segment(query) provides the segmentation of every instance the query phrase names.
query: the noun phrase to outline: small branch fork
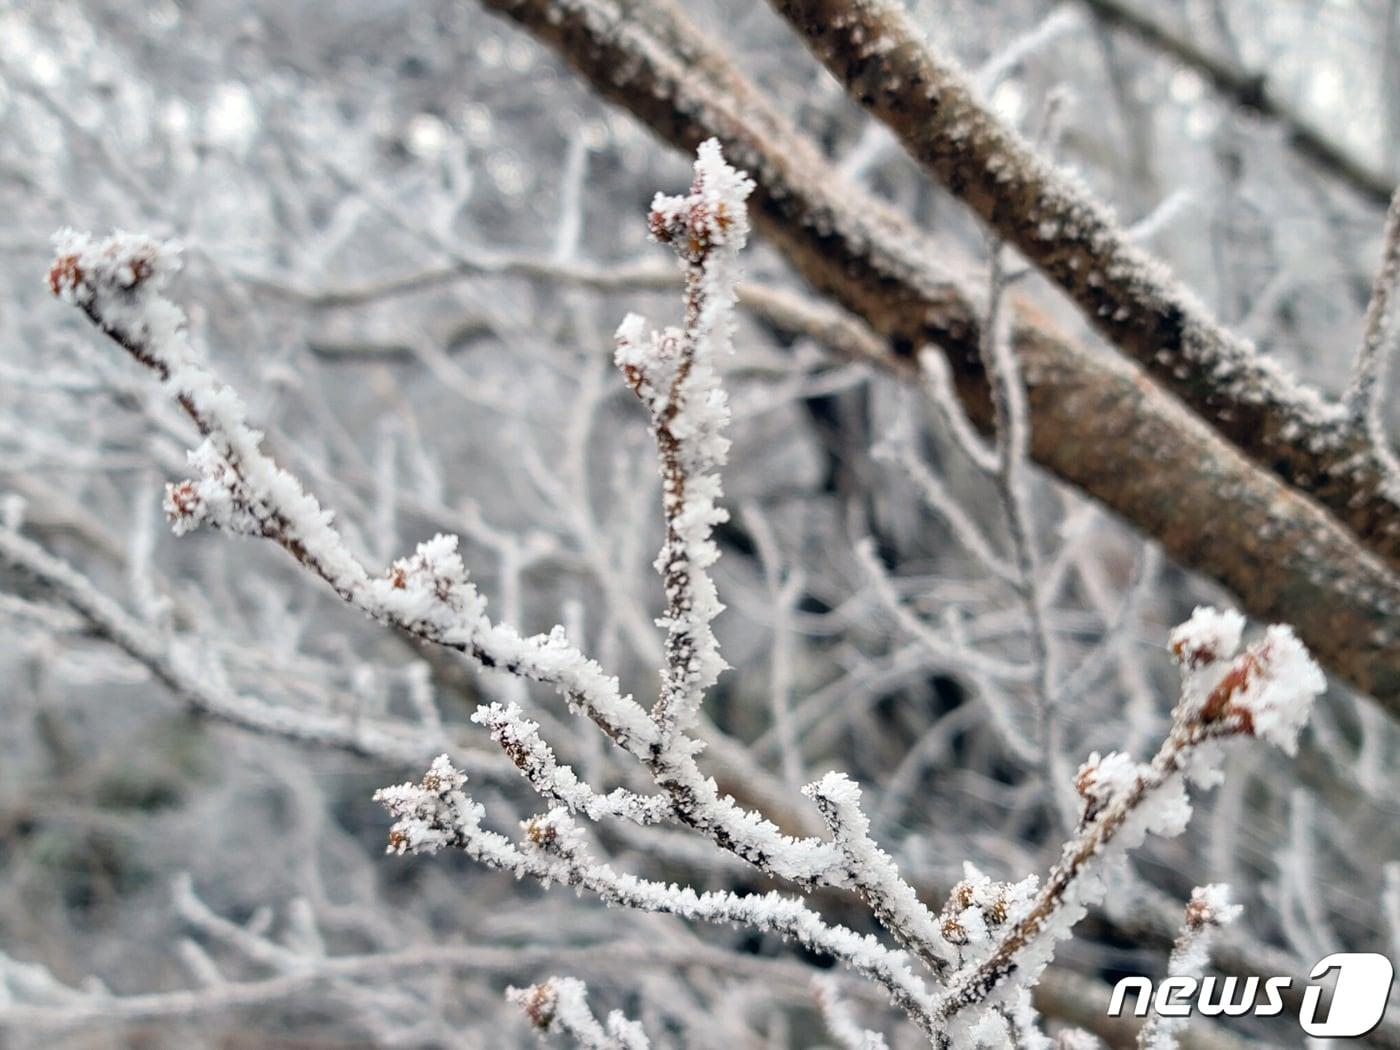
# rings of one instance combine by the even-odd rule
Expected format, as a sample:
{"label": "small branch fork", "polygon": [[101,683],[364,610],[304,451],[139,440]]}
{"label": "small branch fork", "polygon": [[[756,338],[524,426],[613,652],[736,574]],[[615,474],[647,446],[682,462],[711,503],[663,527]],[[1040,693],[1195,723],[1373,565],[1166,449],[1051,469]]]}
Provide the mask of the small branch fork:
{"label": "small branch fork", "polygon": [[[348,548],[326,510],[264,452],[237,393],[219,381],[190,344],[182,312],[159,293],[177,263],[174,251],[147,238],[118,235],[99,242],[68,231],[59,236],[50,287],[159,378],[205,438],[189,457],[197,477],[168,487],[165,507],[177,534],[204,525],[272,540],[353,607],[418,639],[457,650],[482,668],[549,686],[646,768],[658,792],[596,791],[559,762],[534,723],[514,705],[484,705],[475,716],[551,809],[524,822],[519,842],[483,826],[484,808],[465,794],[466,776],[444,754],[420,781],[383,789],[376,795],[395,818],[388,848],[397,853],[459,849],[484,864],[547,884],[559,881],[613,905],[771,931],[834,959],[882,988],[934,1046],[973,1047],[998,1030],[1022,1045],[1043,1046],[1028,993],[1055,950],[1099,891],[1099,880],[1084,877],[1154,833],[1179,833],[1191,813],[1183,781],[1212,773],[1217,742],[1257,735],[1289,751],[1324,679],[1290,629],[1276,626],[1237,657],[1242,618],[1202,609],[1171,638],[1186,679],[1170,735],[1152,762],[1140,766],[1125,755],[1092,756],[1077,778],[1084,805],[1080,823],[1046,882],[994,883],[973,869],[935,916],[872,838],[856,784],[833,773],[806,788],[832,836],[794,838],[721,792],[695,761],[701,746],[690,734],[705,694],[725,667],[710,625],[722,608],[708,570],[719,554],[710,532],[726,515],[718,505],[728,412],[715,361],[728,346],[739,252],[748,232],[745,199],[753,185],[708,142],[701,146],[690,194],[657,198],[652,207],[652,234],[676,250],[687,281],[683,328],[649,332],[635,315],[619,328],[617,362],[651,416],[664,488],[665,541],[656,564],[667,594],[661,694],[651,712],[620,690],[618,681],[571,644],[561,627],[531,638],[490,619],[450,536],[437,535],[375,577]],[[901,949],[827,921],[800,900],[779,894],[702,893],[625,874],[592,857],[576,815],[649,824],[668,821],[692,828],[769,876],[806,890],[821,886],[850,889],[864,901]],[[585,1045],[633,1050],[647,1045],[645,1033],[619,1014],[599,1023],[588,1008],[581,985],[555,980],[515,996],[540,1027],[568,1033]]]}

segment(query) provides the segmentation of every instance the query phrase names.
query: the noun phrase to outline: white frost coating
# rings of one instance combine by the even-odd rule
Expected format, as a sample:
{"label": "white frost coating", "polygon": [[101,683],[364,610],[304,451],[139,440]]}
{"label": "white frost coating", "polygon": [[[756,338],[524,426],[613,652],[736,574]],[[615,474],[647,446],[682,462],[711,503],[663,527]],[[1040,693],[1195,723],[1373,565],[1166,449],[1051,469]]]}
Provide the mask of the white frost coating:
{"label": "white frost coating", "polygon": [[1298,734],[1306,722],[1314,699],[1326,689],[1326,678],[1288,625],[1269,626],[1263,637],[1235,659],[1244,620],[1236,613],[1222,613],[1203,607],[1196,610],[1191,620],[1171,633],[1171,649],[1181,663],[1184,677],[1183,706],[1208,722],[1229,722],[1247,734],[1266,740],[1290,755],[1295,754]]}
{"label": "white frost coating", "polygon": [[776,893],[741,895],[725,891],[698,893],[689,887],[669,885],[618,872],[590,859],[582,832],[562,806],[524,822],[525,840],[519,845],[481,825],[484,809],[462,791],[465,779],[444,756],[437,759],[422,781],[381,789],[374,796],[395,818],[388,848],[390,852],[435,852],[447,844],[461,849],[477,861],[522,877],[529,876],[547,885],[556,882],[593,893],[609,905],[673,914],[699,922],[740,923],[775,933],[837,959],[855,971],[882,984],[900,1006],[928,1031],[933,1000],[903,954],[884,947],[878,939],[825,921],[799,900]]}
{"label": "white frost coating", "polygon": [[835,979],[818,977],[812,981],[813,990],[828,1032],[842,1050],[888,1050],[888,1045],[882,1034],[862,1028],[846,1003],[841,997]]}
{"label": "white frost coating", "polygon": [[588,1005],[586,985],[579,979],[552,977],[544,982],[524,989],[509,987],[506,993],[507,999],[521,1008],[534,1026],[543,1033],[566,1035],[585,1050],[649,1050],[650,1043],[639,1023],[629,1020],[619,1011],[613,1011],[608,1017],[606,1027],[598,1022]]}
{"label": "white frost coating", "polygon": [[[61,263],[50,272],[48,279],[51,290],[65,302],[82,307],[88,306],[98,298],[132,292],[140,285],[148,281],[162,282],[181,268],[178,245],[160,242],[145,235],[116,231],[108,238],[95,240],[88,234],[65,227],[52,236],[52,244]],[[183,317],[168,315],[163,320],[183,323]]]}
{"label": "white frost coating", "polygon": [[815,801],[831,831],[836,844],[847,862],[849,883],[873,909],[883,925],[903,944],[939,971],[956,960],[956,952],[946,940],[933,913],[921,902],[913,888],[901,877],[893,859],[870,838],[870,821],[859,806],[861,793],[858,785],[842,773],[832,772],[803,789],[803,793]]}
{"label": "white frost coating", "polygon": [[[1242,908],[1231,903],[1230,887],[1224,884],[1211,884],[1194,889],[1168,962],[1168,975],[1176,977],[1200,977],[1208,966],[1210,948],[1219,929],[1232,923],[1242,913]],[[1187,1018],[1165,1017],[1154,1012],[1139,1032],[1138,1045],[1142,1050],[1176,1050],[1179,1036],[1186,1026]]]}
{"label": "white frost coating", "polygon": [[1076,778],[1076,787],[1092,807],[1096,808],[1110,801],[1116,796],[1137,784],[1145,769],[1129,756],[1119,752],[1111,752],[1104,757],[1094,751],[1080,768]]}
{"label": "white frost coating", "polygon": [[700,145],[691,191],[685,196],[656,195],[649,216],[654,237],[673,246],[685,274],[685,326],[649,332],[642,317],[630,314],[617,329],[615,362],[649,411],[659,447],[667,534],[655,564],[665,583],[667,607],[659,624],[668,631],[662,693],[655,712],[665,736],[691,725],[706,692],[726,667],[710,625],[723,608],[708,570],[719,557],[711,531],[729,516],[718,504],[722,488],[717,470],[725,463],[730,443],[724,432],[731,414],[716,368],[716,358],[731,352],[735,288],[740,274],[737,258],[749,231],[745,201],[755,184],[726,163],[716,139]]}
{"label": "white frost coating", "polygon": [[563,805],[572,812],[581,812],[594,821],[611,816],[630,820],[639,824],[653,824],[667,819],[674,814],[668,799],[660,796],[644,796],[619,788],[605,795],[596,792],[576,775],[570,766],[557,764],[553,751],[540,735],[538,723],[526,718],[515,702],[505,706],[493,703],[479,707],[472,717],[472,721],[486,727],[534,788],[541,796]]}
{"label": "white frost coating", "polygon": [[456,552],[457,538],[440,535],[420,545],[412,557],[395,562],[383,578],[373,578],[351,552],[333,525],[333,515],[260,449],[263,435],[249,425],[242,398],[214,374],[188,340],[183,312],[160,294],[161,283],[179,267],[174,247],[122,233],[99,241],[66,230],[55,237],[58,257],[49,278],[56,295],[78,306],[115,341],[160,376],[168,393],[183,406],[208,437],[190,458],[200,478],[168,487],[166,505],[178,533],[203,523],[271,539],[324,580],[348,603],[378,620],[434,642],[463,650],[484,666],[554,686],[567,700],[607,726],[614,739],[637,754],[646,753],[657,731],[646,712],[629,697],[620,694],[617,681],[570,645],[561,628],[525,639],[512,627],[492,623]]}
{"label": "white frost coating", "polygon": [[1194,670],[1216,661],[1232,658],[1238,649],[1245,624],[1244,616],[1234,610],[1221,611],[1205,606],[1197,606],[1189,620],[1175,628],[1169,636],[1169,648],[1185,666]]}
{"label": "white frost coating", "polygon": [[1245,690],[1233,701],[1233,706],[1248,714],[1255,735],[1272,743],[1291,756],[1296,752],[1298,734],[1309,717],[1313,701],[1326,689],[1325,676],[1288,625],[1274,625],[1268,629],[1262,642],[1253,649],[1257,657],[1258,671],[1249,677]]}

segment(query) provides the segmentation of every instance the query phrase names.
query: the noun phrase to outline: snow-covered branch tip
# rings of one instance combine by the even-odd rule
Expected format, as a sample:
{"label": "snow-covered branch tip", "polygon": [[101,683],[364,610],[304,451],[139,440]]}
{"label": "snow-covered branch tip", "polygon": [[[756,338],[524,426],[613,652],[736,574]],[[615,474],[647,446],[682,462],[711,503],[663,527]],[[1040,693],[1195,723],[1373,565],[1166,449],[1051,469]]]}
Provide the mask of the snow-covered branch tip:
{"label": "snow-covered branch tip", "polygon": [[1186,782],[1212,787],[1220,779],[1221,744],[1232,739],[1259,737],[1291,755],[1314,700],[1325,688],[1324,676],[1288,626],[1269,626],[1263,637],[1238,653],[1244,622],[1240,614],[1201,607],[1170,635],[1170,648],[1182,669],[1183,687],[1168,736],[1150,763],[1142,764],[1123,754],[1094,755],[1080,768],[1075,784],[1084,803],[1078,830],[1062,848],[1061,858],[1022,917],[1011,922],[992,947],[952,976],[938,1012],[950,1022],[969,1007],[996,1005],[1034,985],[1061,941],[1105,890],[1099,874],[1108,863],[1141,844],[1149,833],[1169,837],[1182,833],[1192,814]]}
{"label": "snow-covered branch tip", "polygon": [[717,372],[717,359],[732,350],[733,309],[739,272],[737,257],[750,231],[745,201],[755,184],[726,163],[716,139],[700,145],[691,191],[683,196],[656,195],[649,216],[652,237],[674,249],[685,276],[684,325],[651,331],[642,316],[630,313],[617,330],[616,363],[649,413],[659,453],[666,535],[655,565],[665,585],[666,610],[660,624],[667,629],[662,690],[653,714],[666,736],[690,725],[704,696],[726,666],[709,625],[723,608],[707,570],[719,556],[711,532],[729,516],[718,504],[722,487],[716,470],[726,462],[730,442],[725,435],[730,409]]}
{"label": "snow-covered branch tip", "polygon": [[[1209,963],[1209,951],[1217,931],[1233,922],[1243,910],[1240,906],[1232,904],[1229,886],[1224,884],[1213,884],[1195,888],[1185,910],[1184,918],[1168,962],[1168,976],[1173,977],[1201,977]],[[1179,1036],[1186,1023],[1186,1018],[1165,1017],[1155,1011],[1139,1031],[1138,1044],[1140,1050],[1176,1050]]]}

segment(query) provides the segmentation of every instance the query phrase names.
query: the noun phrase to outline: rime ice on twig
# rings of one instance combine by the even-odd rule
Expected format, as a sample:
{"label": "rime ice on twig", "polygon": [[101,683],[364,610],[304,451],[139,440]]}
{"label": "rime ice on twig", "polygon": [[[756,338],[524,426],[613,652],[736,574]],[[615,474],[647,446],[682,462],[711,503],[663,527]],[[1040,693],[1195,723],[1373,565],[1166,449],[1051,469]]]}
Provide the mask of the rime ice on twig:
{"label": "rime ice on twig", "polygon": [[829,1034],[836,1040],[841,1050],[888,1050],[888,1044],[881,1034],[861,1027],[840,995],[837,983],[829,978],[815,978],[812,983],[813,991]]}
{"label": "rime ice on twig", "polygon": [[1033,986],[1054,952],[1055,943],[1067,936],[1089,906],[1103,895],[1099,874],[1106,862],[1139,845],[1147,834],[1179,835],[1192,814],[1185,782],[1208,786],[1217,781],[1222,742],[1241,737],[1261,736],[1291,755],[1314,698],[1326,687],[1323,675],[1287,627],[1271,626],[1263,637],[1236,656],[1241,623],[1237,616],[1200,608],[1173,636],[1172,649],[1183,667],[1183,692],[1168,736],[1151,762],[1141,765],[1122,755],[1094,756],[1081,768],[1076,784],[1085,802],[1079,830],[1064,846],[1060,859],[1023,919],[1015,922],[986,957],[952,975],[938,1012],[950,1020],[969,1007],[993,1006],[1018,989]]}
{"label": "rime ice on twig", "polygon": [[655,564],[665,584],[667,634],[661,696],[653,712],[665,737],[689,727],[705,693],[725,667],[709,624],[723,610],[708,570],[719,555],[710,533],[729,516],[718,504],[722,486],[716,470],[725,463],[730,442],[723,434],[730,412],[716,369],[719,356],[731,350],[732,313],[738,276],[737,257],[749,233],[745,201],[754,183],[725,163],[717,140],[701,144],[691,191],[686,196],[655,196],[650,213],[651,234],[674,249],[685,275],[684,326],[648,332],[641,316],[629,314],[617,331],[616,363],[650,413],[660,458],[666,538]]}
{"label": "rime ice on twig", "polygon": [[937,972],[945,971],[955,954],[932,914],[919,899],[912,887],[901,877],[892,859],[870,837],[870,821],[860,809],[860,788],[843,774],[829,773],[820,780],[804,788],[804,793],[815,801],[847,863],[850,885],[871,907],[878,920],[902,944]]}
{"label": "rime ice on twig", "polygon": [[930,1010],[934,1001],[912,970],[904,954],[887,949],[876,939],[827,922],[800,901],[774,893],[746,896],[724,891],[699,893],[688,887],[669,885],[618,872],[590,858],[582,832],[562,806],[523,822],[524,839],[518,844],[482,826],[484,808],[464,793],[466,777],[441,755],[419,784],[407,783],[379,790],[374,797],[395,817],[388,848],[390,852],[435,852],[446,847],[459,848],[480,863],[549,884],[556,882],[590,892],[609,905],[673,914],[700,922],[745,924],[795,941],[810,950],[832,956],[860,974],[883,985],[892,998],[924,1031],[932,1035],[934,1022]]}
{"label": "rime ice on twig", "polygon": [[619,1011],[610,1012],[605,1026],[596,1019],[587,1003],[587,988],[579,979],[552,977],[546,981],[526,988],[509,988],[506,993],[509,1000],[521,1008],[532,1025],[543,1033],[568,1035],[583,1050],[649,1050],[650,1043],[639,1023],[629,1020]]}
{"label": "rime ice on twig", "polygon": [[1007,336],[1002,330],[1002,307],[1007,284],[1001,241],[992,238],[988,306],[978,348],[990,382],[995,424],[996,469],[993,474],[1003,506],[1016,567],[1015,586],[1027,615],[1029,643],[1037,673],[1038,744],[1045,787],[1066,824],[1072,804],[1065,791],[1056,706],[1058,666],[1056,641],[1048,621],[1047,601],[1043,589],[1028,480],[1030,430],[1025,387]]}
{"label": "rime ice on twig", "polygon": [[[1194,889],[1168,963],[1168,975],[1175,977],[1200,977],[1209,963],[1209,949],[1217,930],[1235,921],[1242,909],[1231,903],[1229,886],[1222,884],[1213,884]],[[1139,1031],[1138,1046],[1143,1050],[1176,1050],[1180,1033],[1185,1024],[1185,1018],[1170,1018],[1154,1012]]]}
{"label": "rime ice on twig", "polygon": [[579,779],[570,767],[558,764],[553,751],[540,735],[537,723],[525,717],[516,704],[502,705],[493,703],[478,708],[471,720],[488,728],[493,738],[541,796],[595,820],[608,816],[622,817],[643,825],[656,823],[673,817],[674,813],[669,800],[660,796],[645,796],[620,788],[601,796]]}

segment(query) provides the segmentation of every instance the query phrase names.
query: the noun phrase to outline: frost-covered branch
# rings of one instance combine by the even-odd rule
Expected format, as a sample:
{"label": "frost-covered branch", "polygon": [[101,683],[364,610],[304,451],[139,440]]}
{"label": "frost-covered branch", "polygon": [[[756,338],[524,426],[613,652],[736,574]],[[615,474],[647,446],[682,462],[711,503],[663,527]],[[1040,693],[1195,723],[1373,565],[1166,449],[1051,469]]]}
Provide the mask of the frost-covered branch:
{"label": "frost-covered branch", "polygon": [[[440,728],[328,711],[307,710],[240,693],[221,682],[197,649],[137,620],[80,573],[33,542],[5,528],[0,528],[0,564],[8,565],[38,582],[45,590],[79,615],[97,635],[106,639],[144,667],[174,694],[196,711],[246,729],[315,745],[344,749],[398,764],[421,762],[425,756],[450,743]],[[490,762],[471,767],[484,774],[490,767]]]}
{"label": "frost-covered branch", "polygon": [[888,1043],[879,1033],[862,1028],[852,1014],[847,1003],[840,997],[839,988],[834,980],[817,978],[813,982],[813,991],[828,1031],[842,1050],[888,1050]]}
{"label": "frost-covered branch", "polygon": [[1346,396],[1346,401],[1352,424],[1364,433],[1379,455],[1394,458],[1383,415],[1390,360],[1394,354],[1395,343],[1400,339],[1400,322],[1393,302],[1400,293],[1400,190],[1397,190],[1387,214],[1383,230],[1381,260],[1377,269],[1365,317],[1363,335],[1357,351]]}
{"label": "frost-covered branch", "polygon": [[[1201,977],[1209,963],[1209,949],[1217,931],[1233,922],[1241,912],[1240,906],[1231,904],[1229,887],[1221,883],[1194,889],[1179,933],[1168,962],[1168,975],[1175,977]],[[1185,1018],[1168,1018],[1154,1011],[1139,1032],[1137,1045],[1144,1050],[1176,1050],[1181,1029],[1185,1026]]]}
{"label": "frost-covered branch", "polygon": [[[959,1046],[998,1036],[1024,1042],[1037,1027],[1028,995],[1056,948],[1099,894],[1098,870],[1105,861],[1137,846],[1148,833],[1178,835],[1191,815],[1184,780],[1212,775],[1220,740],[1258,735],[1290,752],[1323,678],[1288,628],[1274,628],[1237,658],[1243,619],[1202,609],[1172,637],[1172,648],[1187,674],[1170,735],[1150,764],[1140,765],[1124,755],[1092,756],[1076,782],[1085,802],[1079,828],[1040,891],[1033,877],[1015,885],[996,884],[971,868],[937,919],[873,840],[854,783],[834,773],[806,789],[831,829],[836,859],[807,875],[807,884],[850,887],[870,906],[880,925],[938,975],[947,974],[947,989],[934,999],[900,956],[824,921],[793,900],[696,892],[619,874],[590,858],[581,832],[565,809],[614,813],[570,778],[560,781],[547,748],[515,713],[487,709],[482,714],[543,796],[566,804],[527,822],[519,845],[483,826],[485,810],[464,793],[466,778],[443,756],[420,782],[382,790],[377,796],[396,818],[389,840],[391,851],[432,852],[451,846],[493,868],[588,890],[609,904],[675,914],[699,921],[741,921],[828,953],[880,984],[934,1042]],[[671,523],[687,511],[688,485],[717,465],[721,452],[688,450],[687,437],[713,438],[723,413],[691,419],[682,395],[702,362],[696,355],[706,339],[705,270],[697,266],[686,318],[693,331],[656,333],[644,344],[639,320],[625,325],[618,357],[630,385],[651,411],[668,497],[668,537],[658,565],[668,582],[668,600],[681,615],[693,610],[693,579],[673,579],[667,568],[679,564],[688,575],[696,559],[684,557],[692,542],[707,542],[718,478],[701,491],[699,533],[686,537]],[[653,211],[653,226],[664,226],[667,240],[683,236],[693,261],[702,260],[709,222],[722,212],[706,192],[707,164],[728,175],[716,150],[697,164],[697,185],[690,198],[663,200]],[[832,847],[790,843],[781,857],[756,856],[752,837],[736,842],[710,830],[711,837],[766,871],[792,879],[792,856],[809,863]],[[664,730],[658,753],[689,746],[674,706],[662,704],[656,714]],[[723,409],[716,376],[700,374],[699,386],[711,411]],[[681,668],[690,669],[698,646],[714,646],[712,635],[687,639]],[[597,1021],[580,1011],[579,1030],[604,1038]],[[705,576],[707,608],[714,609],[713,584]],[[657,779],[683,810],[681,796],[662,778]],[[698,706],[698,695],[677,693],[684,704]],[[668,647],[668,673],[678,667]],[[707,568],[714,553],[698,559]]]}
{"label": "frost-covered branch", "polygon": [[562,807],[523,822],[524,837],[519,844],[482,826],[485,809],[463,792],[467,778],[442,755],[418,784],[408,783],[380,790],[375,796],[395,818],[388,849],[392,852],[434,853],[444,848],[460,849],[479,863],[548,884],[555,882],[589,892],[610,905],[651,912],[664,912],[704,923],[739,923],[775,933],[816,952],[832,956],[860,974],[883,985],[894,1000],[921,1027],[931,1031],[931,997],[902,954],[883,947],[877,939],[825,921],[800,901],[774,893],[744,896],[724,891],[700,892],[619,873],[589,857],[582,831]]}
{"label": "frost-covered branch", "polygon": [[540,735],[538,724],[527,718],[514,703],[505,706],[493,703],[479,707],[472,720],[488,728],[495,740],[540,796],[596,821],[608,817],[621,817],[642,825],[657,823],[675,817],[671,801],[661,796],[643,796],[619,787],[605,795],[597,794],[568,767],[557,762],[553,751]]}
{"label": "frost-covered branch", "polygon": [[652,712],[666,741],[692,724],[704,695],[725,668],[710,624],[722,609],[708,570],[719,555],[710,533],[729,516],[718,504],[721,488],[717,471],[726,461],[730,440],[723,434],[730,415],[726,395],[719,383],[718,362],[731,349],[732,312],[738,275],[737,257],[749,234],[746,201],[754,183],[724,163],[717,140],[701,144],[690,194],[680,197],[656,196],[650,214],[652,236],[673,248],[685,273],[684,326],[647,332],[645,319],[631,314],[618,329],[616,363],[649,412],[659,453],[666,538],[655,565],[664,582],[666,610],[662,623],[667,629],[661,696]]}
{"label": "frost-covered branch", "polygon": [[939,974],[947,969],[955,954],[933,915],[920,900],[916,892],[900,875],[893,861],[870,837],[870,821],[860,809],[860,788],[842,774],[830,773],[803,790],[817,804],[847,865],[847,880],[852,888],[870,907],[881,924],[899,942]]}
{"label": "frost-covered branch", "polygon": [[1056,947],[1104,890],[1098,876],[1106,862],[1139,845],[1148,834],[1171,836],[1181,833],[1192,813],[1186,790],[1188,780],[1207,787],[1219,780],[1220,743],[1240,737],[1259,737],[1291,755],[1315,697],[1323,691],[1326,680],[1288,627],[1276,626],[1237,656],[1244,619],[1199,607],[1191,620],[1172,633],[1171,647],[1184,672],[1182,699],[1173,712],[1171,731],[1150,763],[1140,764],[1123,754],[1094,755],[1081,767],[1075,784],[1085,802],[1079,830],[1062,850],[1061,858],[1024,914],[1015,918],[986,955],[952,976],[938,1010],[945,1019],[1004,995],[1004,987],[1034,985]]}
{"label": "frost-covered branch", "polygon": [[1024,386],[1016,359],[1003,329],[1002,312],[1007,283],[1001,240],[993,238],[988,286],[988,309],[982,327],[979,351],[990,382],[995,426],[996,469],[993,475],[1002,502],[1016,568],[1015,583],[1029,624],[1028,637],[1037,675],[1038,742],[1043,780],[1063,819],[1070,808],[1060,767],[1062,762],[1057,711],[1058,673],[1057,647],[1049,623],[1027,477],[1030,436]]}

